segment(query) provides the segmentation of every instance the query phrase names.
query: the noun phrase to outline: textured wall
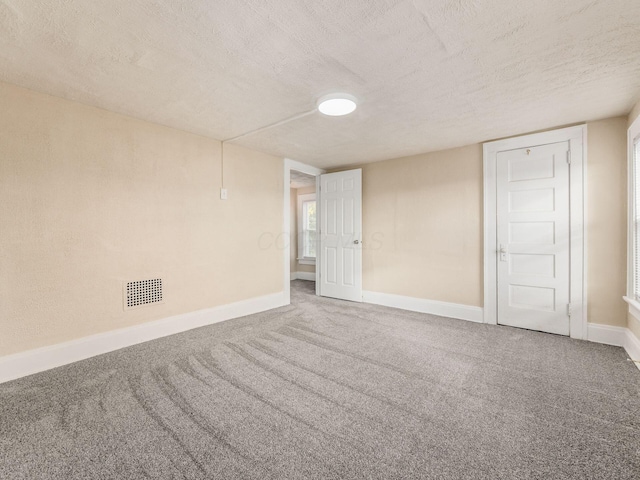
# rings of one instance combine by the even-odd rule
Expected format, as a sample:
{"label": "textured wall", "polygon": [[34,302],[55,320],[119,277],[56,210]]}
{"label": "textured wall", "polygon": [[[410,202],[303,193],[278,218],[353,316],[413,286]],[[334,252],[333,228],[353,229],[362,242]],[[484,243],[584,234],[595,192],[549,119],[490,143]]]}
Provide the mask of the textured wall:
{"label": "textured wall", "polygon": [[[363,284],[365,290],[478,306],[483,305],[482,258],[482,146],[477,145],[363,165],[363,231],[365,239],[363,262]],[[622,299],[626,286],[626,116],[588,123],[587,214],[587,269],[589,322],[624,326],[626,317],[625,305]]]}
{"label": "textured wall", "polygon": [[626,305],[622,298],[626,293],[626,263],[627,205],[626,117],[617,117],[600,121],[588,123],[587,207],[587,260],[588,316],[590,322],[618,326],[626,326]]}
{"label": "textured wall", "polygon": [[[229,201],[219,201],[220,175],[220,142],[0,83],[0,320],[0,356],[183,313],[282,291],[282,250],[259,246],[259,237],[264,232],[280,233],[282,226],[282,159],[231,145],[225,148],[225,185],[229,190]],[[122,281],[152,278],[158,275],[164,279],[165,303],[124,312],[122,305]]]}
{"label": "textured wall", "polygon": [[363,165],[363,288],[367,290],[456,303],[482,306],[482,149],[479,144],[466,147]]}
{"label": "textured wall", "polygon": [[635,318],[630,314],[632,313],[627,313],[627,328],[629,328],[634,335],[640,340],[640,320],[639,320]]}
{"label": "textured wall", "polygon": [[640,115],[640,100],[633,108],[630,113],[628,117],[628,126],[630,126]]}

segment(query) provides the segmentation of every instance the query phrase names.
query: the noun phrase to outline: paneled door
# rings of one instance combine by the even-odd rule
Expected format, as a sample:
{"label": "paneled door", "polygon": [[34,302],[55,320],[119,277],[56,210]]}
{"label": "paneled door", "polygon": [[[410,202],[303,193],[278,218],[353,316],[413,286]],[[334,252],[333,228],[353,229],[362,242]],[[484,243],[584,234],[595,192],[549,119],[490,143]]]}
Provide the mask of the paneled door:
{"label": "paneled door", "polygon": [[346,171],[321,175],[320,188],[321,209],[320,236],[321,255],[320,260],[320,295],[341,299],[362,302],[362,169]]}
{"label": "paneled door", "polygon": [[498,323],[523,328],[564,335],[569,335],[570,321],[570,218],[569,177],[570,145],[568,141],[496,153],[497,189],[497,269],[498,287],[497,291]]}

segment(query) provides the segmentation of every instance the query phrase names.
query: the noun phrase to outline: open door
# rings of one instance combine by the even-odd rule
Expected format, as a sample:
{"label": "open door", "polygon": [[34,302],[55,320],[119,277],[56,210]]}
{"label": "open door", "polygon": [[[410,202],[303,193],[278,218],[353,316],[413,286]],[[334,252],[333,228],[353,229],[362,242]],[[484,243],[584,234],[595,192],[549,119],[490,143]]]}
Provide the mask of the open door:
{"label": "open door", "polygon": [[321,175],[320,186],[321,209],[320,244],[320,295],[330,297],[358,302],[362,302],[362,169],[346,171]]}

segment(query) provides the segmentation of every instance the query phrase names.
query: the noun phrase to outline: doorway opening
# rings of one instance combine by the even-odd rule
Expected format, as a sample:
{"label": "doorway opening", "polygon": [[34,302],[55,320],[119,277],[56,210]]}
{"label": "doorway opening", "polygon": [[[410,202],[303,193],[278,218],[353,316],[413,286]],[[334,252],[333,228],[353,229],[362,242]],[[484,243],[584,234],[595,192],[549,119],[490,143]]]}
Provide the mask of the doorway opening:
{"label": "doorway opening", "polygon": [[316,233],[320,210],[320,196],[319,189],[320,175],[326,171],[289,159],[285,159],[284,166],[284,210],[283,214],[284,288],[286,303],[290,303],[290,280],[299,279],[316,281],[316,295],[319,295],[316,266],[320,260],[321,254],[318,243],[319,237]]}
{"label": "doorway opening", "polygon": [[291,280],[299,279],[312,281],[316,280],[317,237],[318,225],[316,188],[316,177],[296,170],[291,170],[290,177],[290,217],[291,221],[290,248],[290,264]]}

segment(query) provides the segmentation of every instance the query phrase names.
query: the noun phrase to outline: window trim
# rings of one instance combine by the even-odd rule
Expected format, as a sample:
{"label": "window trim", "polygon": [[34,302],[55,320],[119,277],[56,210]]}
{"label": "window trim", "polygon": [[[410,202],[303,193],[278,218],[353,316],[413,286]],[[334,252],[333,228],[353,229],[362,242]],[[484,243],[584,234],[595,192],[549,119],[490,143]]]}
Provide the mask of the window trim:
{"label": "window trim", "polygon": [[299,264],[306,265],[316,265],[316,257],[306,257],[302,255],[304,248],[303,223],[303,206],[304,202],[312,201],[316,201],[316,193],[310,193],[308,194],[299,194],[297,197],[298,206],[297,211],[297,233],[298,241],[297,260]]}
{"label": "window trim", "polygon": [[640,142],[640,115],[629,127],[627,133],[627,147],[628,165],[627,163],[628,191],[627,208],[628,212],[627,227],[627,295],[623,298],[629,305],[629,313],[640,318],[640,302],[636,299],[635,292],[635,260],[634,256],[635,252],[635,218],[636,214],[635,207],[635,196],[640,193],[635,191],[635,180],[636,166],[634,160],[634,146],[636,141]]}

